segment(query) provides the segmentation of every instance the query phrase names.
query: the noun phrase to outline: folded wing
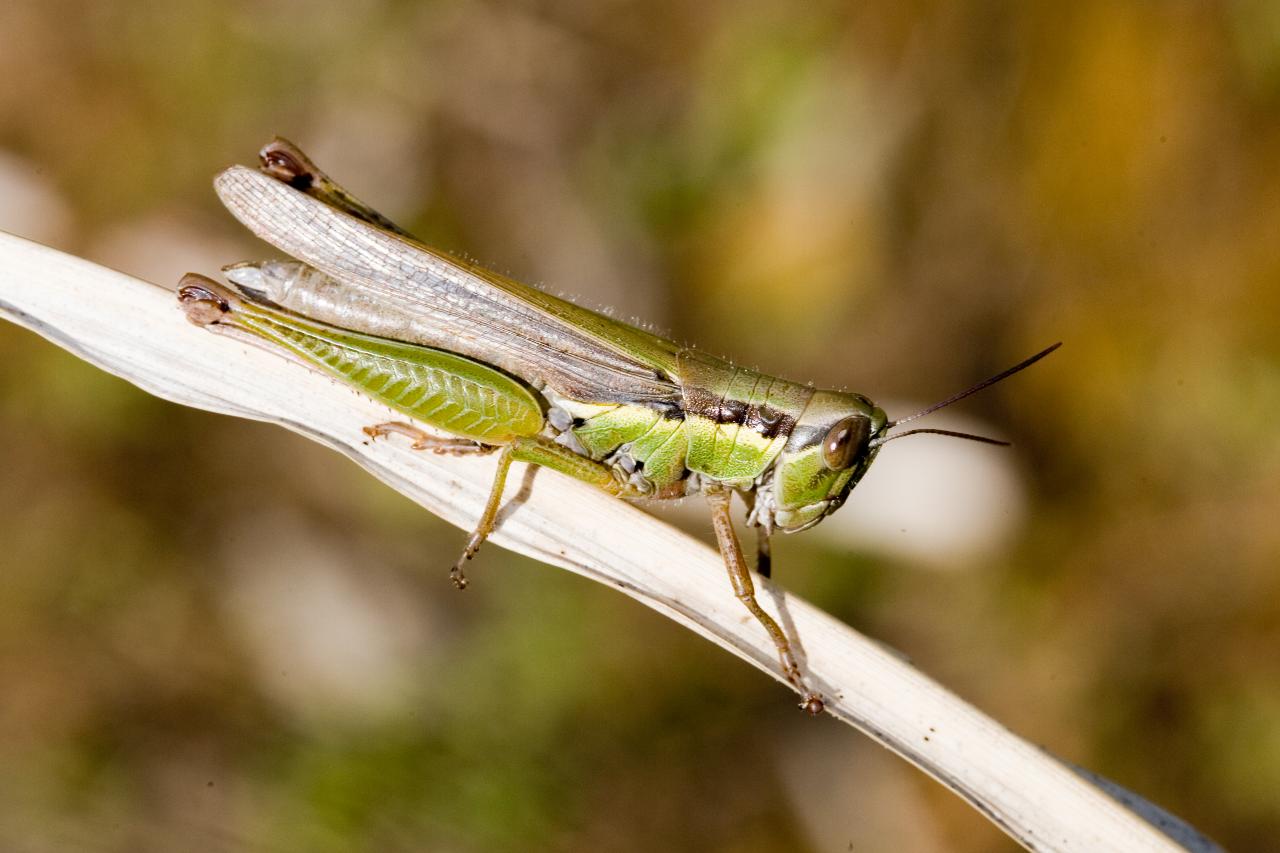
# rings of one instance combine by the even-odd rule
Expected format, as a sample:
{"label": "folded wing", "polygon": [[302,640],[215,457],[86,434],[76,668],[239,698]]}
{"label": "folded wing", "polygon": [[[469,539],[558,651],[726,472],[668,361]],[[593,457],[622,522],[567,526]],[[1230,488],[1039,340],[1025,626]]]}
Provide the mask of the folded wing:
{"label": "folded wing", "polygon": [[680,348],[674,343],[432,249],[343,213],[273,178],[249,168],[235,166],[215,178],[215,188],[224,205],[251,231],[277,248],[329,275],[345,288],[328,288],[327,294],[304,305],[284,305],[326,323],[379,336],[446,349],[488,362],[535,384],[543,384],[568,397],[585,402],[675,403],[679,400],[676,355]]}

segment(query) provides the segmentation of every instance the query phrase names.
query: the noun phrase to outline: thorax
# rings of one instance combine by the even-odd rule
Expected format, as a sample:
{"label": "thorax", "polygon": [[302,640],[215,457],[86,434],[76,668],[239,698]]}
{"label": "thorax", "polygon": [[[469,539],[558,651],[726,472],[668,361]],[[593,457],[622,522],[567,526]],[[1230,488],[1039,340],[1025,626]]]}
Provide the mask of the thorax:
{"label": "thorax", "polygon": [[747,492],[762,483],[791,435],[797,421],[813,393],[810,387],[749,370],[692,350],[685,350],[678,355],[679,382],[683,397],[677,406],[630,403],[583,403],[543,390],[550,406],[547,429],[555,440],[614,468],[615,474],[642,494],[658,497],[679,497],[699,489],[704,478]]}

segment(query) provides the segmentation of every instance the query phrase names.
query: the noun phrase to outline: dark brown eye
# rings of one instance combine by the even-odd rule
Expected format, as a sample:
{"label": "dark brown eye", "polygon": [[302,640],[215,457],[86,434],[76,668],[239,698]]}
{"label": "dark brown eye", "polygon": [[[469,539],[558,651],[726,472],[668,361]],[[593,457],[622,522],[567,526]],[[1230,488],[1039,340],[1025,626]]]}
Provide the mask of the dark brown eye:
{"label": "dark brown eye", "polygon": [[822,445],[822,455],[824,463],[830,470],[843,470],[849,468],[866,444],[869,437],[870,425],[869,419],[855,416],[842,419],[832,426],[824,438]]}

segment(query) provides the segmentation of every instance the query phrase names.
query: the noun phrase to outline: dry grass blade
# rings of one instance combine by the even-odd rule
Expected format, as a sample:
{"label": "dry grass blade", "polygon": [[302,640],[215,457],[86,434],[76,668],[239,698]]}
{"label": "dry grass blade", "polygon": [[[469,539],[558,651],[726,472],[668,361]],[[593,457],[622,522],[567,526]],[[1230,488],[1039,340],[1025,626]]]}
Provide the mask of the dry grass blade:
{"label": "dry grass blade", "polygon": [[[412,452],[397,442],[365,443],[361,426],[386,419],[386,411],[327,378],[267,352],[198,329],[185,322],[170,291],[9,235],[0,234],[0,314],[155,395],[189,406],[277,423],[340,451],[386,483],[452,523],[469,528],[489,490],[491,459],[457,458]],[[826,696],[831,714],[866,733],[948,786],[1020,843],[1037,850],[1215,851],[1218,847],[1186,825],[1131,796],[1101,787],[968,705],[870,639],[766,582],[759,581],[766,607],[784,606],[784,621],[798,638],[814,683]],[[493,542],[616,587],[782,680],[773,645],[733,598],[717,553],[630,506],[545,470],[509,505]],[[797,710],[795,725],[810,724]]]}

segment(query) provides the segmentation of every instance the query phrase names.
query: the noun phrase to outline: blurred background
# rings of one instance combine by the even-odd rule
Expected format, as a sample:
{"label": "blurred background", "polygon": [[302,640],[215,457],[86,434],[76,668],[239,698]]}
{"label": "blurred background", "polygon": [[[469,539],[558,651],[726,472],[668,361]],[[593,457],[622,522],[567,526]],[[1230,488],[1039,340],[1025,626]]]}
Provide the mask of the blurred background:
{"label": "blurred background", "polygon": [[[1012,451],[924,437],[891,445],[842,513],[811,533],[775,540],[775,573],[785,585],[886,644],[1027,738],[1144,794],[1236,851],[1276,849],[1280,821],[1280,4],[1264,0],[1045,4],[765,2],[90,2],[9,0],[0,6],[0,227],[160,283],[267,253],[218,206],[209,179],[282,133],[355,192],[435,245],[778,375],[861,391],[899,415],[941,398],[1061,338],[1059,354],[931,422],[1014,439]],[[773,681],[614,591],[491,547],[482,553],[465,596],[451,591],[445,571],[464,538],[339,457],[280,429],[187,410],[154,399],[11,324],[0,327],[0,849],[20,851],[815,850],[1008,851],[1014,844],[953,795],[842,724],[803,717]],[[673,520],[710,539],[693,502]]]}

